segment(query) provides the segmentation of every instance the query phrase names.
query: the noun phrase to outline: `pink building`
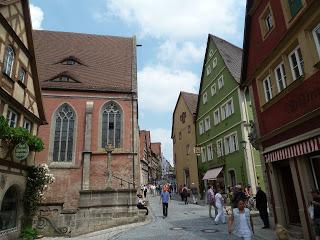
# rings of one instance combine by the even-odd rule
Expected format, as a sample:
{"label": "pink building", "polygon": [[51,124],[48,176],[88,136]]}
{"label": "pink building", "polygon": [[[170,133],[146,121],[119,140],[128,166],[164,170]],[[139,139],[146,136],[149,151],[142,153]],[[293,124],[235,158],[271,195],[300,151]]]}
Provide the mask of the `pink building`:
{"label": "pink building", "polygon": [[36,56],[46,115],[49,124],[40,128],[39,135],[45,141],[46,149],[36,156],[37,163],[47,163],[56,179],[46,194],[45,204],[52,206],[60,206],[62,211],[77,212],[83,205],[82,197],[89,193],[103,191],[107,188],[107,156],[105,148],[108,143],[114,147],[112,154],[112,189],[134,188],[139,185],[140,178],[138,150],[139,137],[137,119],[136,43],[135,38],[131,38],[45,31],[34,31],[34,37]]}

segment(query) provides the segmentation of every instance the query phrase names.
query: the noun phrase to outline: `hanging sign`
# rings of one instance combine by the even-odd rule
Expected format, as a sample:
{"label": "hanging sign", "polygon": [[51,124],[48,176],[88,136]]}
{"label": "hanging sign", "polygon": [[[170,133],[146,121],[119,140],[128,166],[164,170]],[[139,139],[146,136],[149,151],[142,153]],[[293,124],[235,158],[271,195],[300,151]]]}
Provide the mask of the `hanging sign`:
{"label": "hanging sign", "polygon": [[19,161],[25,160],[28,157],[29,153],[29,148],[28,144],[24,143],[20,143],[16,145],[14,149],[14,158]]}

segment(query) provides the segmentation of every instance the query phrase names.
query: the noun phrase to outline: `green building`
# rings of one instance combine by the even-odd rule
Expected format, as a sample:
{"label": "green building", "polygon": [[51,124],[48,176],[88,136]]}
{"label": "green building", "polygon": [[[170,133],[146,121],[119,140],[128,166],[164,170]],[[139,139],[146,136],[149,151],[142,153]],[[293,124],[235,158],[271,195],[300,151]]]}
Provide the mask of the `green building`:
{"label": "green building", "polygon": [[249,93],[246,89],[241,89],[239,85],[240,81],[242,54],[242,50],[228,42],[213,35],[209,34],[207,44],[206,52],[203,66],[199,94],[196,119],[196,143],[201,151],[198,161],[199,176],[201,181],[205,184],[209,182],[219,188],[225,189],[229,186],[234,186],[239,184],[243,186],[251,185],[254,193],[258,184],[264,189],[264,183],[261,168],[259,154],[251,145],[248,139],[248,134],[250,130],[250,122],[253,118]]}

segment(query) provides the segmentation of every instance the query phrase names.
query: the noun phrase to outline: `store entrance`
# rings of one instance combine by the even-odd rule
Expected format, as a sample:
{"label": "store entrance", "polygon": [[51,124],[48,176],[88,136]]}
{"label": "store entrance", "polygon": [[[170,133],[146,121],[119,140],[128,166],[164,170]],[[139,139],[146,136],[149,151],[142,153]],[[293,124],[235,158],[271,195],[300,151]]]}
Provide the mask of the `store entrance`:
{"label": "store entrance", "polygon": [[280,166],[279,167],[282,183],[283,194],[283,198],[284,202],[283,203],[287,210],[288,218],[289,216],[288,223],[289,224],[298,225],[301,223],[298,209],[299,209],[295,190],[294,185],[293,179],[289,163],[289,161],[286,161]]}

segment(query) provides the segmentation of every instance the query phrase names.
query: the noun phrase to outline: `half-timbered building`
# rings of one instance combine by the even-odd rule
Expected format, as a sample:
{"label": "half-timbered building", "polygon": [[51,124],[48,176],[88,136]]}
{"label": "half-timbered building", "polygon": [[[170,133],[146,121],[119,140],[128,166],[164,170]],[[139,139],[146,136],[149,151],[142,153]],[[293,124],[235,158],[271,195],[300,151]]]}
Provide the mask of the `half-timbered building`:
{"label": "half-timbered building", "polygon": [[[23,127],[35,135],[37,134],[39,125],[43,124],[45,120],[35,60],[32,35],[32,29],[29,10],[29,4],[27,0],[0,1],[0,114],[6,118],[10,127]],[[23,213],[22,200],[26,184],[26,171],[28,167],[34,165],[34,154],[30,154],[26,160],[19,161],[10,154],[8,154],[8,147],[3,141],[0,145],[0,238],[11,239],[17,239],[21,225],[21,220]]]}

